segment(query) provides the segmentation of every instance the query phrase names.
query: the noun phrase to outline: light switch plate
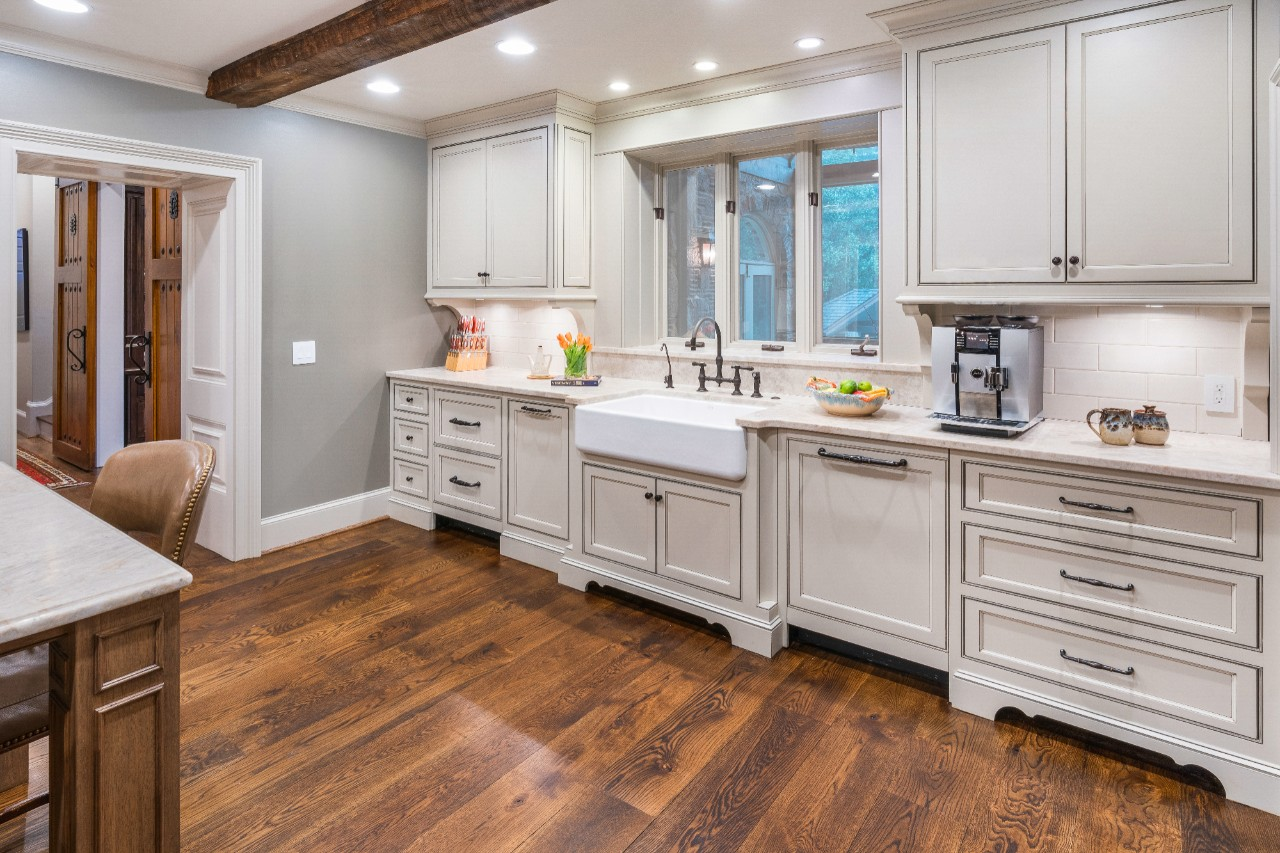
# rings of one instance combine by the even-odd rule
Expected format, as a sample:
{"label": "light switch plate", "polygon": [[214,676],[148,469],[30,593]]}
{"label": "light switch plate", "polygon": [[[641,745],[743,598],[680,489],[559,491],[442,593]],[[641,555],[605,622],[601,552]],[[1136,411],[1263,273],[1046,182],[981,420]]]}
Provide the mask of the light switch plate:
{"label": "light switch plate", "polygon": [[311,364],[316,362],[316,348],[315,341],[293,341],[293,365]]}
{"label": "light switch plate", "polygon": [[1234,412],[1236,392],[1235,383],[1235,377],[1227,375],[1207,375],[1203,378],[1205,383],[1204,396],[1205,412],[1222,413],[1230,414]]}

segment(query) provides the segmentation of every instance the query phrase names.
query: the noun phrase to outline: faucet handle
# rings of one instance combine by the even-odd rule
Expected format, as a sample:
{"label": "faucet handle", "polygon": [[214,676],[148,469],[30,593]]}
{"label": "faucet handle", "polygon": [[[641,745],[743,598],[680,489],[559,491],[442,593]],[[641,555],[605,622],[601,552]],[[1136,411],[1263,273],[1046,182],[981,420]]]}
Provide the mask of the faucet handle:
{"label": "faucet handle", "polygon": [[749,365],[734,365],[730,368],[735,371],[753,371],[755,368]]}
{"label": "faucet handle", "polygon": [[698,378],[699,386],[697,390],[700,392],[707,393],[706,385],[707,377],[706,372],[707,362],[692,362],[692,366],[699,367],[699,374]]}

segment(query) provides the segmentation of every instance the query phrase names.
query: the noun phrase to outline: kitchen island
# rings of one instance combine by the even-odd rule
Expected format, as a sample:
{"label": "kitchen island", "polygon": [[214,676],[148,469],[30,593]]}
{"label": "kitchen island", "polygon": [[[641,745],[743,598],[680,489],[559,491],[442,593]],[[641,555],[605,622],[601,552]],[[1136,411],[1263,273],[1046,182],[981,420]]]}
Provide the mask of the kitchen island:
{"label": "kitchen island", "polygon": [[179,590],[192,582],[190,573],[8,466],[0,468],[0,655],[43,642],[50,647],[50,849],[56,851],[138,850],[175,851],[179,848]]}

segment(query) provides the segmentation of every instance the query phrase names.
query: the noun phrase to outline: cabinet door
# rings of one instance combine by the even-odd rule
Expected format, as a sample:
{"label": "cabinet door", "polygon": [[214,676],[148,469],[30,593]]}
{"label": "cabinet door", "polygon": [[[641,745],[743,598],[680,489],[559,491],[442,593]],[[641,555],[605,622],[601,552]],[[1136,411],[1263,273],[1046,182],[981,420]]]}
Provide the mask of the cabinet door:
{"label": "cabinet door", "polygon": [[482,141],[434,149],[432,153],[432,287],[479,287],[485,280],[478,274],[487,271],[486,170],[486,144]]}
{"label": "cabinet door", "polygon": [[544,405],[538,402],[511,400],[508,404],[508,523],[563,539],[568,539],[569,495],[569,445],[568,410],[563,407]]}
{"label": "cabinet door", "polygon": [[1071,272],[1072,282],[1251,280],[1253,276],[1253,225],[1252,42],[1249,4],[1187,0],[1069,25],[1068,32],[1068,253],[1081,261]]}
{"label": "cabinet door", "polygon": [[564,287],[589,287],[591,283],[591,215],[592,135],[569,127],[560,130],[559,173],[558,183],[561,207],[559,248],[560,284]]}
{"label": "cabinet door", "polygon": [[657,556],[658,574],[737,599],[741,594],[741,495],[679,482],[659,480],[657,494],[660,498],[657,514]]}
{"label": "cabinet door", "polygon": [[920,53],[919,78],[920,168],[919,228],[920,278],[922,283],[1064,282],[1065,151],[1064,144],[1064,29],[1056,27]]}
{"label": "cabinet door", "polygon": [[539,287],[548,285],[550,204],[549,189],[549,128],[537,129],[490,139],[488,143],[488,192],[489,250],[488,283],[490,287]]}
{"label": "cabinet door", "polygon": [[946,576],[946,465],[942,459],[855,446],[792,440],[788,452],[789,488],[789,606],[938,648],[945,648]]}
{"label": "cabinet door", "polygon": [[646,571],[655,572],[656,554],[656,519],[655,502],[656,482],[653,478],[585,464],[583,468],[583,548],[586,553]]}

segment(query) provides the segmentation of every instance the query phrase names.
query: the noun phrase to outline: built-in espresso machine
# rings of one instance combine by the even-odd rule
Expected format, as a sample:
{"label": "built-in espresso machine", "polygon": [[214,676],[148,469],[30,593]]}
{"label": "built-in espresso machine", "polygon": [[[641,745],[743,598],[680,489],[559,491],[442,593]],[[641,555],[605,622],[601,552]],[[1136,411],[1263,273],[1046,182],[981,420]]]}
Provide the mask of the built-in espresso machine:
{"label": "built-in espresso machine", "polygon": [[1043,328],[1036,326],[1036,317],[958,316],[955,326],[934,327],[932,336],[933,418],[938,419],[943,430],[1006,437],[1018,436],[1042,420],[1043,392]]}

